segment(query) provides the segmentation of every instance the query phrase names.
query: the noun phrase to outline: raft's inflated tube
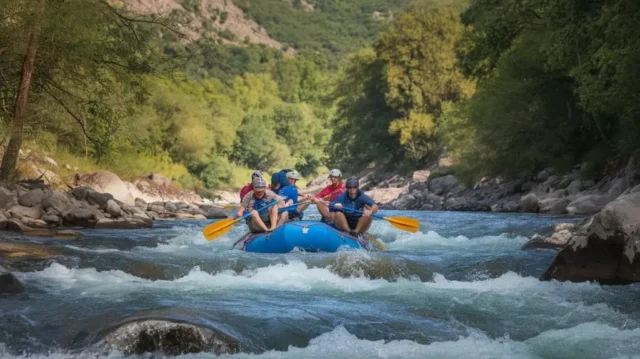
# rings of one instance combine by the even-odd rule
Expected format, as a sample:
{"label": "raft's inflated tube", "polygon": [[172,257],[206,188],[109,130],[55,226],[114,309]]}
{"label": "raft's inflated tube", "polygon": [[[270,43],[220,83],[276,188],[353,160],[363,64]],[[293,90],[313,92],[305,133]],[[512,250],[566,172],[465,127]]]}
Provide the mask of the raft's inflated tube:
{"label": "raft's inflated tube", "polygon": [[277,228],[271,233],[250,234],[244,237],[237,244],[243,247],[246,252],[267,253],[287,253],[297,248],[298,249],[310,252],[335,252],[341,249],[369,249],[366,240],[360,240],[344,232],[338,230],[324,223],[315,221],[298,221],[288,223]]}

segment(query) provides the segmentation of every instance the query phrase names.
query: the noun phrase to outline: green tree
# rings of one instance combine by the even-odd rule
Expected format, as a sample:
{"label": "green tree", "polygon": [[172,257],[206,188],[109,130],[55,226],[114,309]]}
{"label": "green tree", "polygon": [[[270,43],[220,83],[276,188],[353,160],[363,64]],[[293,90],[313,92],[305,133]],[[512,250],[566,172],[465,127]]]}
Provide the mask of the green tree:
{"label": "green tree", "polygon": [[[12,176],[21,142],[24,119],[31,115],[27,110],[27,100],[29,96],[38,103],[45,98],[56,104],[78,123],[86,138],[92,145],[94,155],[99,159],[108,149],[110,137],[103,135],[117,119],[113,116],[124,115],[127,111],[111,110],[111,105],[121,108],[138,104],[142,97],[140,75],[151,71],[152,50],[147,46],[152,25],[169,25],[154,17],[132,17],[105,0],[50,2],[39,1],[8,1],[6,17],[0,24],[0,33],[11,31],[12,37],[0,36],[0,49],[3,49],[3,70],[8,80],[2,83],[2,94],[18,88],[19,72],[25,80],[30,75],[34,87],[25,86],[29,81],[22,81],[15,105],[14,128],[13,135],[4,157],[0,177],[6,179]],[[19,65],[18,59],[27,59],[24,66]],[[24,38],[32,38],[28,43]],[[118,91],[127,88],[126,92]]]}

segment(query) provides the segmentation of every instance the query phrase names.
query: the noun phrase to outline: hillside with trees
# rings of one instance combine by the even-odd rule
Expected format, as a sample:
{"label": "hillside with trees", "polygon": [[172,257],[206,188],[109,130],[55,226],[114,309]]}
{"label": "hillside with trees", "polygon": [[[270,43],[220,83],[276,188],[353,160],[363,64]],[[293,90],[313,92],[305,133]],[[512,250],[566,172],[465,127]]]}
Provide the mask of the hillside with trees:
{"label": "hillside with trees", "polygon": [[[445,2],[432,0],[400,1],[273,0],[233,1],[248,20],[260,25],[280,48],[241,39],[228,27],[191,37],[179,14],[192,14],[188,24],[202,17],[204,3],[182,1],[182,9],[171,16],[135,12],[119,3],[103,0],[7,0],[0,13],[0,130],[4,156],[0,177],[6,181],[29,175],[28,169],[19,167],[18,152],[22,147],[53,156],[85,170],[109,169],[126,178],[150,172],[162,172],[187,188],[213,189],[239,186],[254,168],[267,171],[295,167],[308,178],[330,166],[346,166],[354,170],[372,165],[405,172],[427,165],[446,152],[457,161],[454,170],[469,180],[482,175],[514,176],[521,172],[552,166],[561,170],[581,164],[586,175],[597,176],[632,155],[638,148],[639,33],[640,5],[629,0],[584,3],[507,0]],[[212,23],[201,22],[202,28],[221,25],[220,14],[205,8]]]}

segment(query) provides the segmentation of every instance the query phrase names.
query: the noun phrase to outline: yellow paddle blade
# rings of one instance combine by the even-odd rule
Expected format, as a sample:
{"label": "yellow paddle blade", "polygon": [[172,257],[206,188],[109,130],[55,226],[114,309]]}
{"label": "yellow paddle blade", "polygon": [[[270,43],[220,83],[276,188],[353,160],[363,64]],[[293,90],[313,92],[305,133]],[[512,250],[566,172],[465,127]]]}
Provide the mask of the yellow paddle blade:
{"label": "yellow paddle blade", "polygon": [[405,217],[384,217],[384,219],[390,222],[394,227],[407,231],[414,233],[418,231],[419,227],[419,223],[416,219]]}
{"label": "yellow paddle blade", "polygon": [[369,241],[373,242],[377,248],[381,251],[385,251],[385,249],[384,245],[380,241],[370,234],[368,233],[365,234],[368,236]]}
{"label": "yellow paddle blade", "polygon": [[205,227],[203,230],[204,237],[209,241],[210,241],[228,232],[232,227],[239,219],[227,218],[229,219],[223,219],[217,222],[215,222]]}
{"label": "yellow paddle blade", "polygon": [[226,205],[222,207],[223,209],[228,210],[237,210],[239,207],[239,205]]}

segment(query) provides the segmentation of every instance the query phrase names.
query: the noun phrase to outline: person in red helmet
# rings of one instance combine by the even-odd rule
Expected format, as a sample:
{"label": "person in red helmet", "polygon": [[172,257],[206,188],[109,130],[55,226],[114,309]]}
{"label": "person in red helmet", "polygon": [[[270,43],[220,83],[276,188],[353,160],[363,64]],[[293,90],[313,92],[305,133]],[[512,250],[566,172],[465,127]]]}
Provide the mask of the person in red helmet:
{"label": "person in red helmet", "polygon": [[[342,180],[342,172],[338,169],[332,169],[329,174],[329,180],[332,182],[328,185],[312,198],[307,197],[302,200],[309,201],[316,205],[322,217],[321,221],[327,223],[333,223],[333,214],[329,209],[329,203],[335,200],[346,191],[346,187]],[[304,211],[310,204],[301,205],[301,211]]]}

